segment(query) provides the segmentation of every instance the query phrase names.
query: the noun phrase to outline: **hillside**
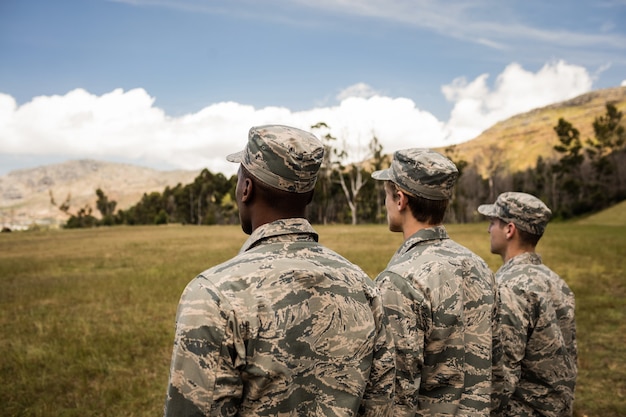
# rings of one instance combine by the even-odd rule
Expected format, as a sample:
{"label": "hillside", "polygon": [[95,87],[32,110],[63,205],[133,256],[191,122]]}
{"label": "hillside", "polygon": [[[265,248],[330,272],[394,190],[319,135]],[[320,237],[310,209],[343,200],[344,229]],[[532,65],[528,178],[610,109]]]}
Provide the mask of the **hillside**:
{"label": "hillside", "polygon": [[68,216],[51,203],[51,193],[57,206],[61,204],[70,196],[70,213],[75,213],[87,204],[92,206],[94,216],[99,216],[96,206],[95,189],[101,188],[109,199],[116,201],[118,209],[126,209],[137,203],[143,194],[155,191],[161,192],[167,186],[175,186],[179,183],[186,184],[192,182],[200,171],[161,171],[125,164],[88,160],[75,160],[63,163],[22,170],[17,170],[0,177],[0,219],[2,226],[17,229],[25,228],[34,223],[55,226],[65,222]]}
{"label": "hillside", "polygon": [[[137,203],[143,194],[155,191],[162,192],[165,187],[191,183],[198,175],[200,171],[160,171],[131,165],[90,160],[80,160],[16,171],[0,177],[0,221],[3,227],[14,229],[26,228],[33,223],[56,226],[65,222],[68,216],[57,208],[70,196],[70,213],[75,213],[81,208],[89,205],[97,217],[95,189],[101,188],[109,199],[117,202],[117,209],[126,209]],[[558,156],[552,147],[559,142],[554,130],[560,118],[564,118],[580,131],[581,140],[585,140],[593,135],[592,123],[596,118],[605,114],[607,103],[613,103],[621,112],[626,113],[626,86],[589,92],[573,99],[520,114],[498,123],[471,141],[451,147],[454,153],[450,156],[456,161],[464,160],[475,167],[484,178],[496,169],[510,172],[514,172],[534,167],[539,156],[552,160]],[[51,204],[51,193],[56,205]],[[441,147],[439,152],[447,152]]]}
{"label": "hillside", "polygon": [[581,219],[576,222],[577,224],[586,225],[591,225],[595,226],[599,225],[606,226],[622,226],[626,225],[626,201],[622,201],[622,202],[600,212]]}
{"label": "hillside", "polygon": [[[626,113],[626,86],[607,89],[599,90],[581,95],[575,98],[517,115],[496,124],[471,141],[453,146],[454,152],[452,158],[456,161],[463,159],[476,167],[483,177],[488,177],[487,172],[497,166],[509,172],[521,171],[536,165],[537,158],[541,156],[545,159],[554,159],[559,155],[553,148],[559,141],[554,129],[558,122],[559,118],[563,118],[580,131],[580,137],[583,141],[593,136],[593,119],[605,115],[607,102],[614,104],[620,112]],[[443,148],[437,151],[445,152]]]}

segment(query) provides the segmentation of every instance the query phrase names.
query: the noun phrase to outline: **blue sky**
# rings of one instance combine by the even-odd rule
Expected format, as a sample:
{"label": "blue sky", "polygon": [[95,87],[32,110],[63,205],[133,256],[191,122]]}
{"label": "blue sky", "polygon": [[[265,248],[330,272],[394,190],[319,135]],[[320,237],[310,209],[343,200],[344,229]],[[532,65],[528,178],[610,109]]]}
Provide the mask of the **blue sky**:
{"label": "blue sky", "polygon": [[128,162],[164,169],[209,169],[230,174],[234,169],[223,161],[225,155],[244,146],[248,128],[254,124],[281,123],[306,128],[321,120],[327,123],[353,157],[364,157],[367,142],[375,133],[387,152],[414,146],[433,147],[470,140],[492,124],[513,115],[597,89],[620,86],[626,79],[626,0],[600,1],[527,1],[291,0],[4,0],[0,2],[0,176],[12,170],[71,159],[88,158]]}

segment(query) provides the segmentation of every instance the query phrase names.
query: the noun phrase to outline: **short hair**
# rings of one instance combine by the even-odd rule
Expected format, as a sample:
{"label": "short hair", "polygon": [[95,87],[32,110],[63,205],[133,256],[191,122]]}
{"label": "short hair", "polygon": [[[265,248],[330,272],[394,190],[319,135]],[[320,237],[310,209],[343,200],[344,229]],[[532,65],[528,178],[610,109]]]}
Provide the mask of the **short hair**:
{"label": "short hair", "polygon": [[533,246],[533,247],[537,245],[542,235],[539,235],[528,232],[520,229],[516,227],[517,230],[520,238],[520,241],[524,244]]}
{"label": "short hair", "polygon": [[394,183],[391,181],[386,181],[386,184],[388,184],[394,192],[394,200],[397,199],[395,192],[399,190],[403,192],[407,197],[408,201],[408,205],[414,218],[420,222],[432,225],[441,224],[444,220],[449,201],[448,199],[440,200],[433,200],[414,195],[400,188]]}
{"label": "short hair", "polygon": [[[516,229],[518,233],[521,243],[525,245],[529,245],[535,247],[538,243],[542,235],[535,234],[519,229],[516,224]],[[499,218],[496,219],[500,222],[501,228],[509,223]]]}

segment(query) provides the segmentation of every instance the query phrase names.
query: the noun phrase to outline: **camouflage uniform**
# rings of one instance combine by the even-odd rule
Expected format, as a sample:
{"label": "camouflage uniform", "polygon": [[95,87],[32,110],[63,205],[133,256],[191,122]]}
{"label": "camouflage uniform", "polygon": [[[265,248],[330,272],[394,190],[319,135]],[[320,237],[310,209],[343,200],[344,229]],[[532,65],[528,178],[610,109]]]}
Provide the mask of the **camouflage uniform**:
{"label": "camouflage uniform", "polygon": [[[361,269],[318,243],[318,235],[306,219],[290,218],[265,224],[255,229],[236,257],[203,272],[190,282],[182,294],[177,314],[176,332],[165,411],[165,416],[391,416],[395,369],[393,340],[385,315],[379,290]],[[277,163],[274,158],[285,156],[266,139],[270,132],[283,142],[286,129],[270,127],[260,131],[251,131],[251,141],[268,142],[258,148],[257,156],[249,160],[252,171]],[[300,185],[284,180],[287,174],[281,176],[281,187],[307,190],[316,183],[303,177],[310,174],[299,172]],[[279,187],[277,178],[266,180],[273,186]],[[292,152],[295,147],[287,146],[285,152]]]}
{"label": "camouflage uniform", "polygon": [[[498,365],[501,356],[498,352],[497,293],[494,276],[484,260],[449,238],[444,226],[440,225],[419,230],[407,239],[393,256],[386,268],[375,280],[382,291],[386,311],[395,336],[397,362],[396,393],[394,416],[490,415],[493,365]],[[374,173],[374,178],[393,181],[402,191],[428,199],[440,200],[449,198],[456,176],[456,168],[453,163],[436,152],[421,150],[396,151],[390,169]]]}
{"label": "camouflage uniform", "polygon": [[[509,416],[571,416],[573,412],[574,391],[577,373],[577,352],[575,318],[575,300],[573,292],[559,276],[542,263],[541,257],[534,252],[526,252],[509,259],[495,274],[500,289],[501,305],[500,312],[501,328],[504,352],[505,389],[501,407],[495,414]],[[506,223],[513,222],[519,230],[542,236],[551,214],[550,210],[536,197],[523,193],[510,192],[501,194],[493,205],[481,205],[478,212],[489,217],[501,218]]]}
{"label": "camouflage uniform", "polygon": [[576,345],[574,311],[575,304],[574,295],[566,283],[556,274],[543,264],[539,255],[535,253],[524,253],[511,259],[497,271],[496,276],[500,288],[501,298],[501,329],[504,346],[507,395],[511,396],[502,415],[513,415],[572,416],[574,393],[577,371],[577,349]]}

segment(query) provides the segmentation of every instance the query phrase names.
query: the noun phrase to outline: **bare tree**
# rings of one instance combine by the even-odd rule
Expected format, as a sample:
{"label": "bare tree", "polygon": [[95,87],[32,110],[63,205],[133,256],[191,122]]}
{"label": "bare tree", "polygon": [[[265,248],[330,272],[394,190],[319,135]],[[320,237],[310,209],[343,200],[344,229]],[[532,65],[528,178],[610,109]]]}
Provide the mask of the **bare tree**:
{"label": "bare tree", "polygon": [[332,196],[331,191],[333,168],[333,158],[335,138],[330,134],[328,125],[322,121],[310,127],[314,130],[322,130],[326,132],[321,137],[325,150],[323,159],[318,176],[319,191],[318,195],[321,202],[319,206],[320,213],[318,213],[318,217],[321,218],[323,224],[328,224],[328,205]]}
{"label": "bare tree", "polygon": [[498,192],[496,181],[498,175],[505,167],[503,160],[504,150],[495,144],[492,144],[482,151],[484,152],[475,157],[475,163],[478,167],[482,161],[486,159],[485,167],[489,188],[489,194],[488,201],[494,201]]}
{"label": "bare tree", "polygon": [[[66,198],[62,204],[58,206],[59,210],[69,216],[72,213],[69,213],[71,198],[71,193],[68,193],[67,197]],[[49,193],[51,206],[52,205],[56,207],[57,205],[55,198],[54,198],[52,190],[50,188]]]}
{"label": "bare tree", "polygon": [[[321,178],[323,182],[327,177],[329,182],[334,181],[340,185],[351,213],[351,223],[355,226],[358,222],[358,209],[359,193],[367,181],[364,177],[365,165],[364,161],[353,162],[349,162],[349,156],[345,139],[342,142],[342,149],[332,145],[337,143],[337,139],[331,135],[329,126],[323,122],[319,122],[311,127],[315,130],[321,130],[321,135],[325,148],[325,162],[324,166],[321,170]],[[382,147],[374,134],[371,142],[370,140],[369,152],[382,152]]]}

